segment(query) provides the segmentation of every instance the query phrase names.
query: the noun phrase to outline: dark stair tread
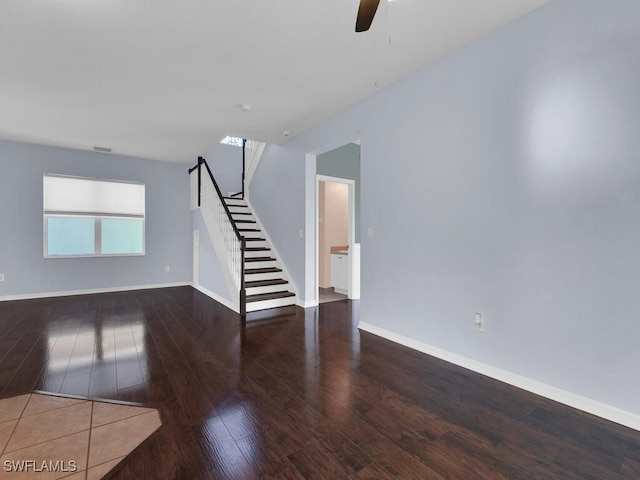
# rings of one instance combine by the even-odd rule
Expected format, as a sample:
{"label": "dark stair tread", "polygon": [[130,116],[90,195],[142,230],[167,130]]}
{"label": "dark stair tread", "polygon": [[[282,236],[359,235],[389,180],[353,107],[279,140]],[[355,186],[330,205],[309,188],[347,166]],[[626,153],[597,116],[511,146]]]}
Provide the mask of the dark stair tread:
{"label": "dark stair tread", "polygon": [[245,262],[261,262],[272,261],[276,261],[276,259],[271,257],[247,257],[246,259],[245,257]]}
{"label": "dark stair tread", "polygon": [[252,229],[238,228],[238,231],[241,232],[259,232],[262,230],[258,229]]}
{"label": "dark stair tread", "polygon": [[231,211],[229,212],[233,215],[250,215],[253,213],[249,212],[231,212]]}
{"label": "dark stair tread", "polygon": [[248,295],[246,298],[247,303],[258,301],[275,299],[284,298],[295,296],[295,294],[291,292],[287,291],[280,291],[282,292],[263,293],[265,294]]}
{"label": "dark stair tread", "polygon": [[245,252],[249,251],[250,252],[266,251],[270,251],[271,249],[267,247],[247,247],[246,249],[245,247]]}
{"label": "dark stair tread", "polygon": [[244,237],[245,239],[245,241],[263,241],[267,240],[265,238],[255,237]]}
{"label": "dark stair tread", "polygon": [[282,272],[282,269],[275,267],[269,267],[265,268],[259,268],[245,269],[245,275],[249,274],[253,274],[270,273]]}
{"label": "dark stair tread", "polygon": [[245,282],[245,288],[251,288],[267,286],[278,285],[288,284],[288,281],[283,279],[272,279],[268,280],[252,281]]}
{"label": "dark stair tread", "polygon": [[258,223],[254,220],[234,220],[236,224],[255,224]]}

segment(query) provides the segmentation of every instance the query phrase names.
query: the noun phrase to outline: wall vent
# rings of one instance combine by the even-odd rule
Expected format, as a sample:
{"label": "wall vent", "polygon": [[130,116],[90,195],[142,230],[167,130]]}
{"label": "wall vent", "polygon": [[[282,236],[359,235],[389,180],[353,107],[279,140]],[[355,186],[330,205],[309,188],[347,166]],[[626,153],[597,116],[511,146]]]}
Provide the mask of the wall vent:
{"label": "wall vent", "polygon": [[94,146],[93,149],[94,151],[106,153],[111,153],[113,149],[105,147]]}

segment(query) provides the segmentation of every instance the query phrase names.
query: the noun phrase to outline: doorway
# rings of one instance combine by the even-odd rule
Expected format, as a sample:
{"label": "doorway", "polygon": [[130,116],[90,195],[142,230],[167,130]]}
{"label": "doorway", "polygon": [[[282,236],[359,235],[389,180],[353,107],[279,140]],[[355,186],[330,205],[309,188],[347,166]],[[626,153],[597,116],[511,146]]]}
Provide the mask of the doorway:
{"label": "doorway", "polygon": [[349,294],[349,272],[351,268],[349,264],[349,249],[353,235],[350,235],[349,192],[354,182],[350,180],[317,175],[317,229],[318,239],[317,243],[318,303],[324,303],[347,299]]}
{"label": "doorway", "polygon": [[[323,148],[306,154],[306,184],[307,192],[314,192],[306,197],[305,234],[306,264],[306,278],[311,289],[306,290],[308,297],[304,306],[317,306],[320,302],[321,293],[328,293],[321,289],[320,274],[320,254],[326,255],[323,260],[326,266],[328,257],[329,268],[323,267],[323,275],[322,288],[331,288],[333,292],[341,294],[352,300],[360,298],[360,160],[361,147],[360,141],[356,139],[346,143],[338,144],[332,148]],[[337,183],[347,187],[347,242],[343,237],[333,240],[323,240],[322,251],[320,247],[321,233],[320,194],[322,189],[326,198],[329,183]],[[346,289],[338,286],[341,291],[335,292],[335,286],[331,286],[331,247],[334,247],[334,254],[343,256],[334,260],[346,264]],[[343,283],[344,288],[344,267],[343,268]],[[325,182],[321,187],[320,182]],[[337,298],[346,299],[342,296]],[[327,277],[329,282],[327,287]]]}

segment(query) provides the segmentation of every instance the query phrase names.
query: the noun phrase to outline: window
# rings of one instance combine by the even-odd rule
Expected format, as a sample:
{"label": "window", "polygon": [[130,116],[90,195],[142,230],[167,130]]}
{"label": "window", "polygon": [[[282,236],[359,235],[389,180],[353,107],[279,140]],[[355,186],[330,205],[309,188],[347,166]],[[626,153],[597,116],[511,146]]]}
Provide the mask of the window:
{"label": "window", "polygon": [[125,255],[145,255],[145,184],[44,174],[43,178],[44,242],[44,257],[123,256]]}
{"label": "window", "polygon": [[221,140],[220,143],[228,145],[242,147],[244,143],[244,139],[239,137],[229,136],[227,136]]}

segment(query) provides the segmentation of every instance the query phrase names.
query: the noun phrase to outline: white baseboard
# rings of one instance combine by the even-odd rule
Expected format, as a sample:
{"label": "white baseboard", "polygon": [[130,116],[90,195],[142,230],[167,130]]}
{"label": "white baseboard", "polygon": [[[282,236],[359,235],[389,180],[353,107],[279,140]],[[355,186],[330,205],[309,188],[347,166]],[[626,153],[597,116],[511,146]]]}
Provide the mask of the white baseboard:
{"label": "white baseboard", "polygon": [[23,300],[57,297],[68,296],[92,294],[121,292],[139,290],[186,286],[190,286],[191,282],[176,282],[174,283],[139,285],[103,288],[79,290],[51,292],[44,292],[24,294],[0,296],[0,302],[6,301]]}
{"label": "white baseboard", "polygon": [[601,402],[525,377],[506,371],[430,345],[378,327],[360,321],[357,328],[451,363],[541,396],[636,430],[640,432],[640,415],[635,414]]}
{"label": "white baseboard", "polygon": [[305,300],[299,299],[296,303],[296,305],[301,307],[302,308],[310,308],[318,306],[318,302],[314,300]]}
{"label": "white baseboard", "polygon": [[193,282],[189,284],[194,288],[202,293],[235,312],[239,314],[239,309],[235,306],[233,302],[200,285],[196,285]]}

